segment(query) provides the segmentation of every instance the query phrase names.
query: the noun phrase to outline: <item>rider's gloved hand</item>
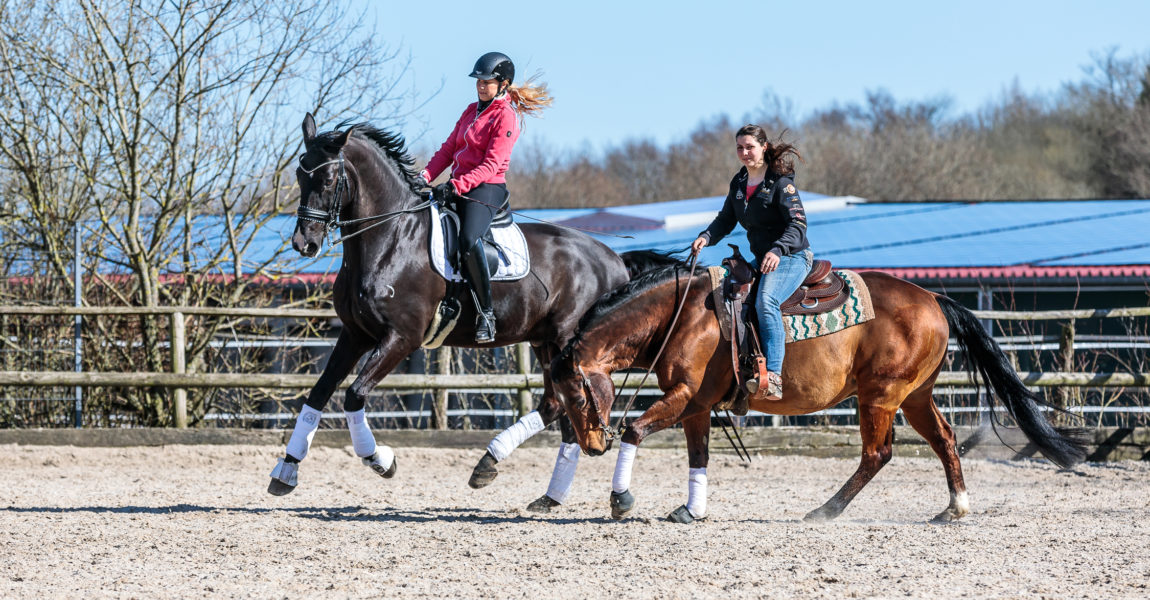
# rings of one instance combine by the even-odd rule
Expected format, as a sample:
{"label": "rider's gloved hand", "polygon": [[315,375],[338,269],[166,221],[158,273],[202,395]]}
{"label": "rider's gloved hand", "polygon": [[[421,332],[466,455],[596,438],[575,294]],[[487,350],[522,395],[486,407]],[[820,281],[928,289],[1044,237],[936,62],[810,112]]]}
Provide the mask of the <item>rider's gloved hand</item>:
{"label": "rider's gloved hand", "polygon": [[430,180],[428,171],[425,169],[418,172],[418,177],[421,181],[424,187],[430,187]]}
{"label": "rider's gloved hand", "polygon": [[453,184],[450,181],[439,184],[433,188],[435,196],[442,201],[447,201],[456,197],[456,191]]}

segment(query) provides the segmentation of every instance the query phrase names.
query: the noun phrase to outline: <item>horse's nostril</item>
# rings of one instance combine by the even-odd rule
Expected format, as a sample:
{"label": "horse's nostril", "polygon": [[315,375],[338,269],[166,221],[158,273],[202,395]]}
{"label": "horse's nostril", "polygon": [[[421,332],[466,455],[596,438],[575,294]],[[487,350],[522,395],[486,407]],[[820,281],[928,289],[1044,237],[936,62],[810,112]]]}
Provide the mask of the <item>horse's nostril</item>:
{"label": "horse's nostril", "polygon": [[312,255],[316,253],[318,249],[317,245],[313,242],[309,242],[305,248],[305,253],[308,255]]}

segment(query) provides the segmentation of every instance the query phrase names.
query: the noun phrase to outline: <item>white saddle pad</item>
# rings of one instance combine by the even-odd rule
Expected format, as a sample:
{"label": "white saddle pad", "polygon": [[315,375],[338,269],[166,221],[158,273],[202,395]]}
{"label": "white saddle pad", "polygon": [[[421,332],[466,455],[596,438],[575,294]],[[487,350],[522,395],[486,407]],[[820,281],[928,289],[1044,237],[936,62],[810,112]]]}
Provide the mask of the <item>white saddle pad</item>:
{"label": "white saddle pad", "polygon": [[[516,223],[510,226],[497,228],[492,230],[499,257],[497,272],[491,277],[491,281],[514,281],[525,277],[530,269],[529,253],[525,237]],[[446,258],[446,242],[440,213],[434,202],[430,207],[431,219],[430,254],[432,265],[436,272],[449,281],[463,281],[462,277],[452,266]]]}

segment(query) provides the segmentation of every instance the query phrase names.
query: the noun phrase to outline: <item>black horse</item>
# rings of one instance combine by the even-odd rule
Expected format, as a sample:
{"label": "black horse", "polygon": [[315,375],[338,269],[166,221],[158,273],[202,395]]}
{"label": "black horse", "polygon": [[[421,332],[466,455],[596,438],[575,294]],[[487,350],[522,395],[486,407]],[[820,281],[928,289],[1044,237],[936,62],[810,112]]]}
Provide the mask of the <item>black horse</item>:
{"label": "black horse", "polygon": [[[334,309],[344,325],[323,372],[305,402],[311,409],[322,410],[339,384],[365,353],[371,352],[345,397],[344,411],[361,411],[368,393],[404,358],[419,348],[449,284],[432,269],[429,258],[430,215],[419,194],[420,186],[400,137],[363,123],[317,135],[314,119],[309,112],[302,123],[305,152],[300,158],[297,176],[301,194],[299,216],[292,239],[293,248],[306,257],[315,256],[329,230],[338,224],[345,239],[342,263],[333,288]],[[544,426],[564,414],[551,389],[549,370],[551,359],[571,340],[581,315],[603,294],[629,281],[625,261],[603,244],[577,231],[547,224],[525,224],[521,227],[527,241],[531,262],[531,273],[514,282],[493,282],[494,306],[500,325],[496,339],[485,347],[528,341],[544,369],[545,391],[538,410]],[[471,302],[463,302],[458,324],[445,340],[444,345],[475,347],[475,309]],[[268,491],[279,496],[294,490],[299,459],[288,453],[274,472]],[[487,483],[496,475],[489,454],[484,456]],[[565,441],[576,441],[568,428],[563,428]],[[387,473],[376,465],[379,474],[389,476],[394,470],[393,460]],[[285,463],[291,476],[280,470]]]}

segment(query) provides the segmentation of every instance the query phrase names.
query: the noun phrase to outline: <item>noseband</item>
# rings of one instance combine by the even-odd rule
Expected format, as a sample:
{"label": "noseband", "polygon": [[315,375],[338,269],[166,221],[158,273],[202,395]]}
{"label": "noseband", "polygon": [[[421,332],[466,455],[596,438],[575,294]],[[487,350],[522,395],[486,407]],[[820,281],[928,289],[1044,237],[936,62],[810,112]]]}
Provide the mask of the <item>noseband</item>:
{"label": "noseband", "polygon": [[344,156],[341,152],[338,158],[320,164],[309,170],[302,165],[303,155],[299,160],[299,168],[306,174],[310,175],[322,167],[332,164],[339,164],[339,171],[335,185],[335,198],[330,204],[327,212],[304,205],[306,199],[301,196],[300,204],[297,210],[297,218],[304,220],[319,223],[325,226],[325,235],[341,224],[338,218],[342,210],[343,196],[347,191],[348,187]]}

